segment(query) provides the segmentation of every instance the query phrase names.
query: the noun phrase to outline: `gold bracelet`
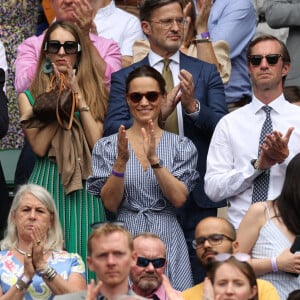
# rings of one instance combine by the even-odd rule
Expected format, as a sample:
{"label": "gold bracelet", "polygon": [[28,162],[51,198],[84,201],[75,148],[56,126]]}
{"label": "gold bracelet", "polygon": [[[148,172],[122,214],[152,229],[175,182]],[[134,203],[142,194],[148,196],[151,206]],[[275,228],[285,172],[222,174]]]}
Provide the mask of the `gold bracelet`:
{"label": "gold bracelet", "polygon": [[193,42],[196,43],[204,43],[211,42],[211,39],[209,38],[204,38],[200,39],[194,39]]}
{"label": "gold bracelet", "polygon": [[79,108],[79,112],[85,112],[86,110],[86,112],[90,111],[90,107],[88,106],[83,106]]}

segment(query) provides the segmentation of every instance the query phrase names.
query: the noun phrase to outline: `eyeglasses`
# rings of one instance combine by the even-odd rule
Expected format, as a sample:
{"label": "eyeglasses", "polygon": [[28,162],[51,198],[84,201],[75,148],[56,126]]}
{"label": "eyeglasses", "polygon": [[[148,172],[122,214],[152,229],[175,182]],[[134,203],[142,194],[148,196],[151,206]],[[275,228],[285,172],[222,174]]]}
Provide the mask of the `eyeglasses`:
{"label": "eyeglasses", "polygon": [[145,268],[146,267],[150,264],[148,263],[152,263],[152,264],[155,269],[160,268],[162,268],[165,264],[166,259],[164,258],[149,259],[144,257],[138,257],[137,260],[136,266],[137,264],[137,266]]}
{"label": "eyeglasses", "polygon": [[124,228],[124,223],[120,221],[115,221],[113,222],[96,222],[92,224],[90,224],[90,226],[92,229],[96,229],[103,226],[107,224],[112,224],[116,226],[118,226]]}
{"label": "eyeglasses", "polygon": [[186,19],[184,18],[175,18],[171,19],[164,19],[156,21],[148,21],[154,23],[159,23],[163,29],[167,29],[171,28],[175,21],[177,25],[177,26],[181,28],[186,24]]}
{"label": "eyeglasses", "polygon": [[251,256],[249,254],[245,253],[238,253],[234,254],[228,253],[221,253],[216,255],[215,255],[214,259],[216,260],[214,261],[223,262],[228,260],[232,257],[241,262],[246,262],[250,260]]}
{"label": "eyeglasses", "polygon": [[223,242],[224,238],[228,240],[233,242],[234,240],[228,236],[223,234],[213,234],[206,237],[199,237],[192,241],[192,245],[194,249],[196,249],[204,247],[204,244],[206,240],[210,243],[209,244],[213,246],[221,244]]}
{"label": "eyeglasses", "polygon": [[157,101],[158,98],[161,93],[156,91],[150,91],[146,93],[143,93],[135,92],[127,94],[127,96],[132,102],[137,103],[141,101],[143,97],[147,97],[146,98],[149,102],[153,102]]}
{"label": "eyeglasses", "polygon": [[66,54],[75,54],[81,51],[81,47],[79,43],[75,41],[67,41],[62,44],[59,41],[55,40],[49,40],[51,41],[47,41],[45,44],[44,50],[52,54],[57,54],[59,51],[61,47],[63,47]]}
{"label": "eyeglasses", "polygon": [[254,66],[258,66],[260,65],[263,58],[267,58],[266,59],[269,65],[275,65],[277,64],[280,57],[282,57],[282,55],[280,54],[271,54],[267,55],[264,55],[266,56],[260,55],[249,55],[248,58],[249,62]]}

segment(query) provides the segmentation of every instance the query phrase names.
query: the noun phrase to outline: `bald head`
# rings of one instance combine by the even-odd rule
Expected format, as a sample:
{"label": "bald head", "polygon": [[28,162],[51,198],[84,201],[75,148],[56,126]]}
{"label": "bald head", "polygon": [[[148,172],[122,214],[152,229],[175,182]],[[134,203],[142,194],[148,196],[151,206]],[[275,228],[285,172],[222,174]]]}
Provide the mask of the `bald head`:
{"label": "bald head", "polygon": [[208,267],[214,259],[215,255],[222,253],[231,253],[236,252],[238,245],[236,238],[236,232],[232,224],[225,219],[216,217],[207,217],[199,222],[195,230],[195,238],[197,247],[196,251],[198,259],[203,267]]}

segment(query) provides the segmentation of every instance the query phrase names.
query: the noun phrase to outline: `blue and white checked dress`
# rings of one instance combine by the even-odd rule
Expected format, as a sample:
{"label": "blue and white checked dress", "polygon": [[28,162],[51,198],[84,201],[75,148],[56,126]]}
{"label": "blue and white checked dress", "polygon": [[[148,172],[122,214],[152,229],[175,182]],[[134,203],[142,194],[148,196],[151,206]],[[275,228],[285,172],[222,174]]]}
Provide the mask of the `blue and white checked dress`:
{"label": "blue and white checked dress", "polygon": [[[143,170],[132,149],[129,144],[130,157],[126,165],[124,198],[118,212],[118,220],[124,222],[127,229],[134,235],[143,232],[151,232],[157,234],[165,243],[167,247],[167,259],[168,261],[166,273],[171,281],[173,287],[178,290],[183,290],[193,286],[193,281],[187,247],[182,230],[176,218],[175,208],[164,196],[157,182],[156,178],[152,169]],[[162,160],[165,167],[177,178],[185,184],[189,192],[193,189],[198,182],[199,178],[199,174],[196,170],[197,156],[197,151],[194,145],[188,138],[179,136],[168,132],[164,132],[157,148],[157,155]],[[117,134],[99,140],[94,147],[92,159],[93,175],[87,181],[87,188],[89,192],[95,195],[99,195],[102,188],[110,174],[116,159],[117,153]]]}

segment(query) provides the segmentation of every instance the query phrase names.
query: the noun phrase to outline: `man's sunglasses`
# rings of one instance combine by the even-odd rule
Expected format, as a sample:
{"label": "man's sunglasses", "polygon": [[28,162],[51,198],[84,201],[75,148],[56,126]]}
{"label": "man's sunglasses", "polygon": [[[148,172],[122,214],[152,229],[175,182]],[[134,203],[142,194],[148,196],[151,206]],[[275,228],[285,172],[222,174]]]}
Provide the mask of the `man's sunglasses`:
{"label": "man's sunglasses", "polygon": [[145,268],[146,267],[150,264],[148,263],[152,263],[152,264],[155,269],[160,268],[162,268],[165,264],[166,259],[164,258],[149,259],[144,257],[138,257],[137,260],[136,266],[137,264],[137,266]]}
{"label": "man's sunglasses", "polygon": [[62,44],[59,41],[55,40],[49,40],[51,41],[47,41],[45,44],[44,50],[52,54],[57,54],[59,51],[61,47],[63,47],[66,54],[75,54],[81,51],[81,47],[79,43],[75,41],[67,41]]}
{"label": "man's sunglasses", "polygon": [[251,64],[251,65],[255,66],[259,66],[260,65],[263,58],[267,58],[266,59],[269,65],[275,65],[277,64],[280,57],[282,57],[282,55],[280,54],[270,54],[265,56],[261,55],[250,55],[248,56],[248,60]]}
{"label": "man's sunglasses", "polygon": [[157,100],[161,94],[160,92],[154,91],[150,91],[146,93],[142,93],[136,92],[130,93],[126,95],[132,102],[137,103],[141,101],[143,97],[147,97],[146,98],[149,102],[153,102],[157,101]]}

